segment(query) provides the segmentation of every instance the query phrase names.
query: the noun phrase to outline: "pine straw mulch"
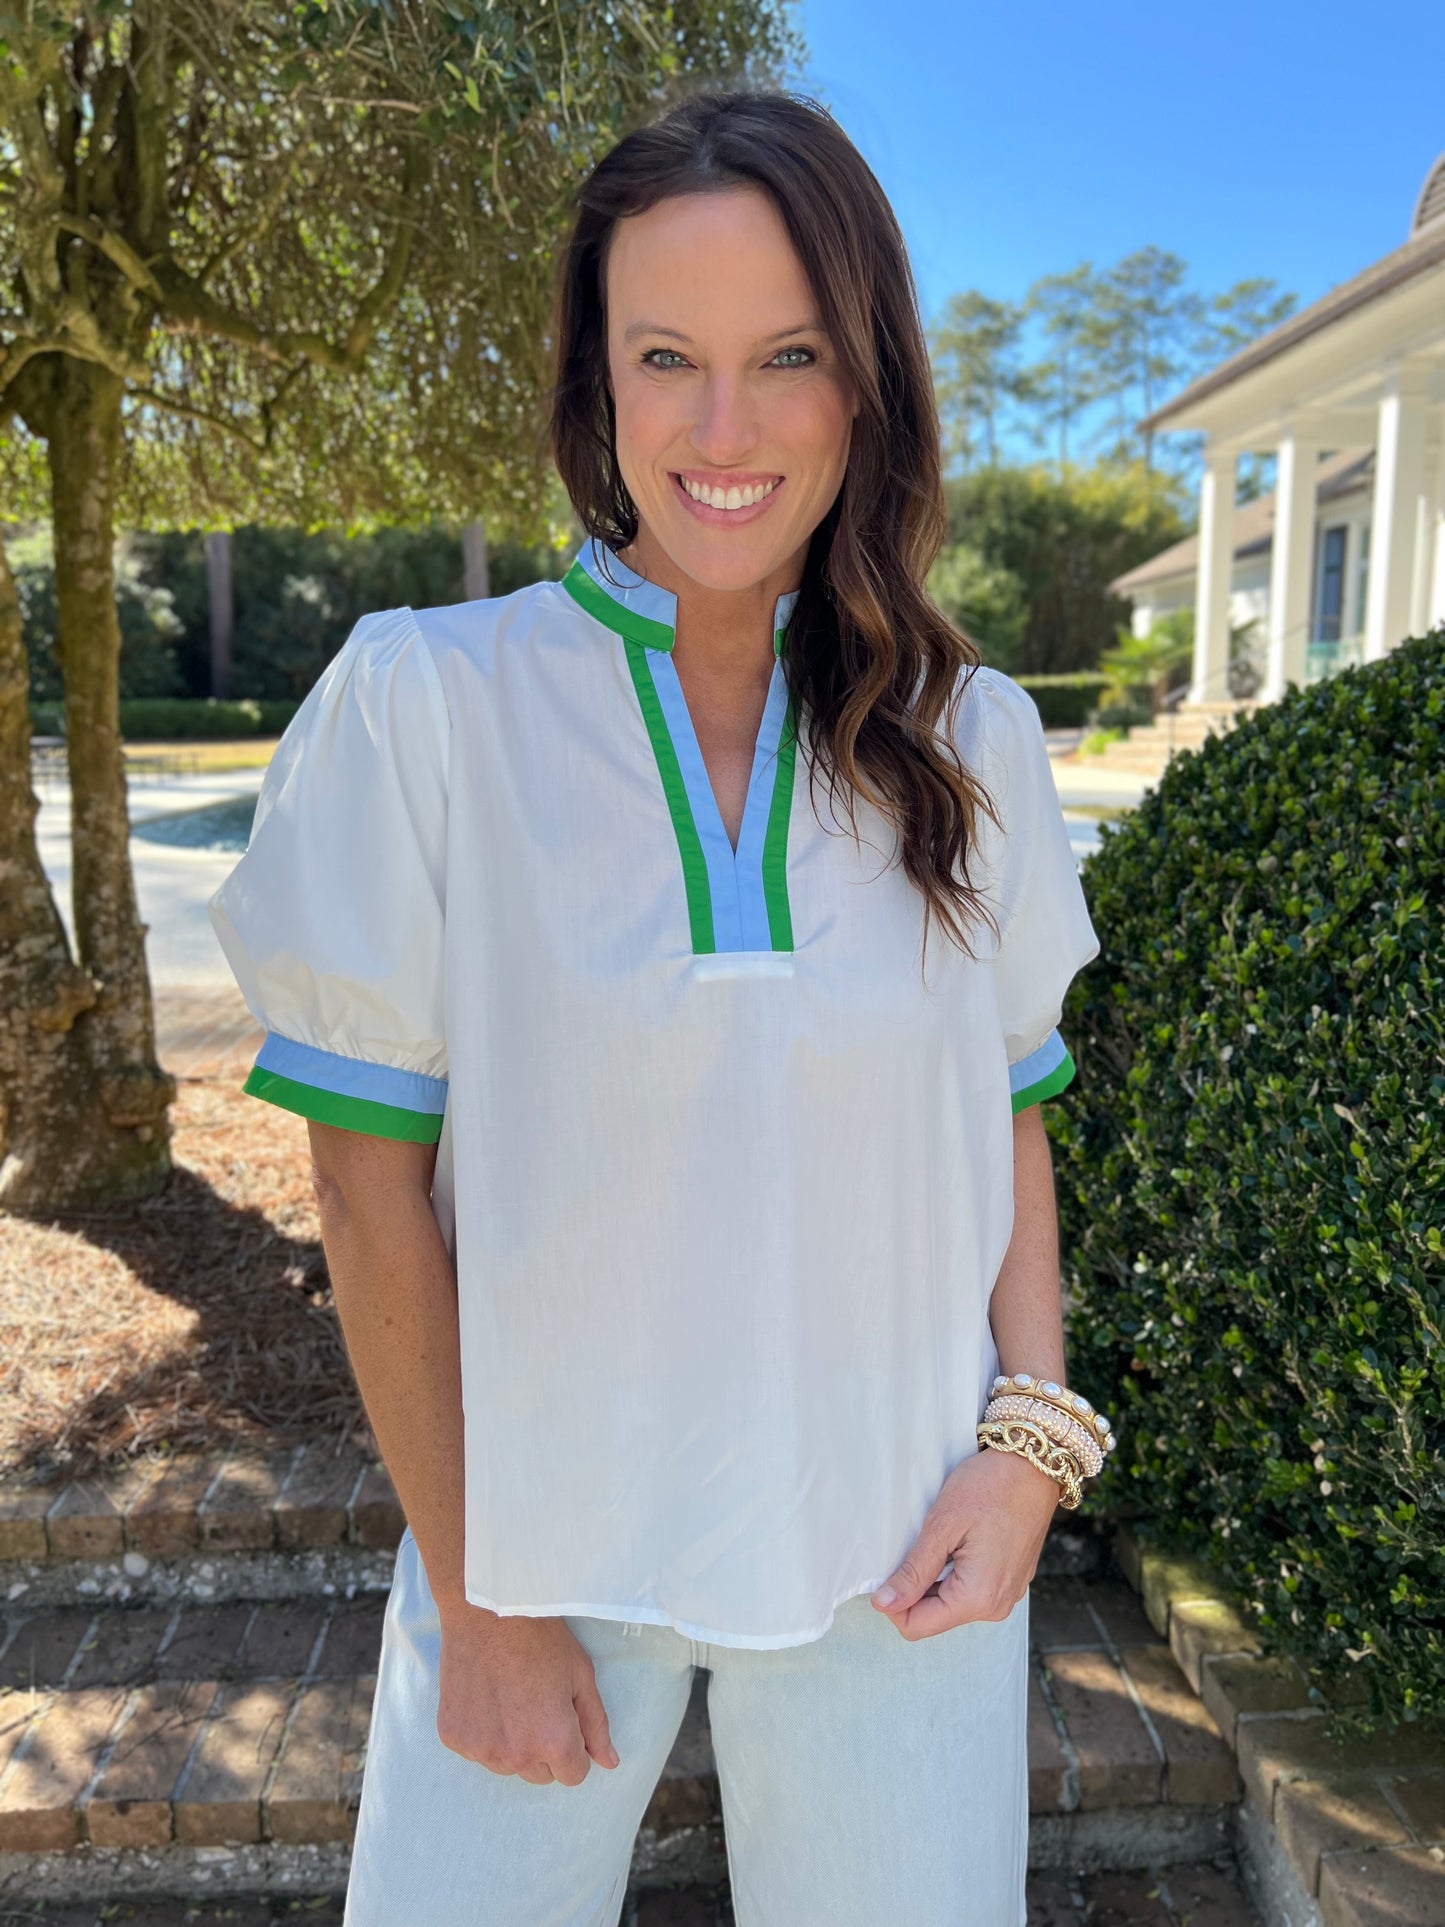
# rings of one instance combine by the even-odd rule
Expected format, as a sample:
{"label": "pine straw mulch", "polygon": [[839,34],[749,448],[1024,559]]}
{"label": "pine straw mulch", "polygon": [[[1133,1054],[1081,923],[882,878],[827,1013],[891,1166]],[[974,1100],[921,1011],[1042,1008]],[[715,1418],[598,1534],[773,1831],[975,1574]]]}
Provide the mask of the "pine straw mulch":
{"label": "pine straw mulch", "polygon": [[370,1438],[335,1316],[311,1185],[305,1121],[241,1093],[239,1078],[182,1078],[171,1114],[173,1169],[161,1189],[145,1200],[100,1209],[0,1219],[0,1476],[81,1476],[142,1452],[213,1448],[244,1438],[273,1444],[350,1437],[365,1446]]}

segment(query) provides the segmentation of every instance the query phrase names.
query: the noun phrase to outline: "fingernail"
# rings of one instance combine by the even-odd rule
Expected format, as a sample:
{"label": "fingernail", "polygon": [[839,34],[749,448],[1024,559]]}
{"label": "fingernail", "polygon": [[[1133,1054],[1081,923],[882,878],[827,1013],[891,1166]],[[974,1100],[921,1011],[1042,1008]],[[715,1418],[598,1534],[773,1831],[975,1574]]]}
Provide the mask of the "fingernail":
{"label": "fingernail", "polygon": [[873,1595],[874,1602],[882,1606],[886,1606],[892,1603],[897,1596],[895,1589],[888,1585],[886,1585]]}
{"label": "fingernail", "polygon": [[614,1767],[619,1764],[619,1757],[614,1747],[609,1746],[610,1760],[610,1764]]}

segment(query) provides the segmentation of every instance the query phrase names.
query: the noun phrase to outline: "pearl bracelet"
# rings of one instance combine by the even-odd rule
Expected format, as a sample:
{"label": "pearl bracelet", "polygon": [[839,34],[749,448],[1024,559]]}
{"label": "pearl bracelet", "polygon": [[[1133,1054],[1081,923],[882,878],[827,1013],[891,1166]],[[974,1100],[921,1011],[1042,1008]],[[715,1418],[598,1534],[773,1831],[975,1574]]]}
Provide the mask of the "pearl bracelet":
{"label": "pearl bracelet", "polygon": [[1070,1451],[1078,1459],[1083,1476],[1093,1478],[1102,1470],[1104,1454],[1096,1436],[1076,1417],[1061,1410],[1050,1401],[1019,1395],[992,1397],[984,1414],[985,1421],[1029,1419],[1057,1443]]}
{"label": "pearl bracelet", "polygon": [[1094,1430],[1105,1456],[1115,1448],[1116,1436],[1112,1424],[1102,1412],[1096,1412],[1088,1400],[1051,1380],[1040,1380],[1025,1371],[1010,1376],[1001,1375],[992,1380],[991,1397],[1022,1394],[1049,1402],[1067,1415],[1078,1418],[1085,1428]]}

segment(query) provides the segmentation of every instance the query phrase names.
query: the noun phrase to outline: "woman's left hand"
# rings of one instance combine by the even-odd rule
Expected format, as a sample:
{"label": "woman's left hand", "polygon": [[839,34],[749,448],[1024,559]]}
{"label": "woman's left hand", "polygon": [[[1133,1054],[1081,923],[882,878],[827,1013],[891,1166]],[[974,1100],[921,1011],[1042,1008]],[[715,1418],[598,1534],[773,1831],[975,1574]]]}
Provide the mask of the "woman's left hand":
{"label": "woman's left hand", "polygon": [[[893,1621],[904,1638],[914,1641],[974,1620],[1004,1620],[1029,1587],[1059,1498],[1058,1483],[1017,1454],[983,1448],[960,1463],[945,1481],[910,1550],[890,1579],[870,1597],[875,1607]],[[936,1577],[950,1557],[954,1568],[940,1580]],[[881,1595],[891,1586],[896,1597],[885,1606]]]}

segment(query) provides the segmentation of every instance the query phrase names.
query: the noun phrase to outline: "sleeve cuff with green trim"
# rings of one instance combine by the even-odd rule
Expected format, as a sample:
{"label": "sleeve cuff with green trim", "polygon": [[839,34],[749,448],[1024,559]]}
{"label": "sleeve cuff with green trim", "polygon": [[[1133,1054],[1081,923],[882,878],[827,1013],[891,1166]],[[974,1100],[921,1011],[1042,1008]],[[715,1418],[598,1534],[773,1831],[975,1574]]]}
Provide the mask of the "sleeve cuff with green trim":
{"label": "sleeve cuff with green trim", "polygon": [[1062,1091],[1075,1078],[1076,1066],[1058,1030],[1054,1029],[1040,1046],[1009,1067],[1012,1110],[1014,1114]]}
{"label": "sleeve cuff with green trim", "polygon": [[447,1080],[333,1053],[269,1032],[242,1089],[246,1093],[313,1120],[370,1135],[421,1143],[435,1143],[440,1139],[448,1087]]}

